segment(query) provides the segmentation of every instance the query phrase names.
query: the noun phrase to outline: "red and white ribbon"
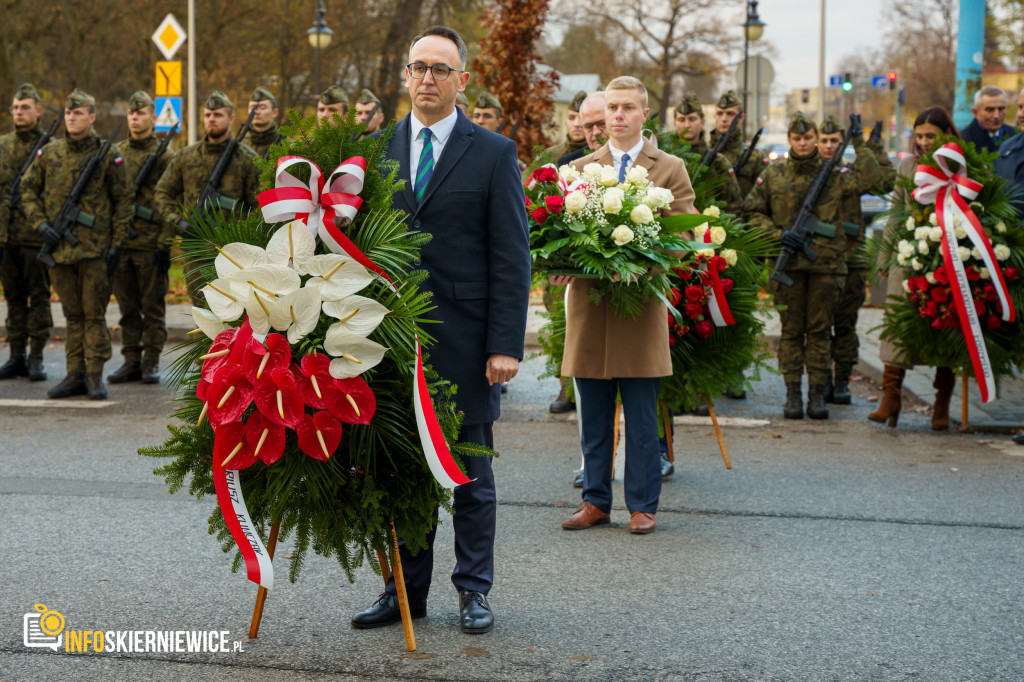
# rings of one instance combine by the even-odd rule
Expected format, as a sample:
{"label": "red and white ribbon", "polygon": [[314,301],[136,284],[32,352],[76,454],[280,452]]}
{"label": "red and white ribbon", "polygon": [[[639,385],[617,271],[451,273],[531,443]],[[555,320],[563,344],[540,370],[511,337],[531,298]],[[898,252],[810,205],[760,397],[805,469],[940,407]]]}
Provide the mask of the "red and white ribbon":
{"label": "red and white ribbon", "polygon": [[271,558],[263,545],[248,512],[241,489],[240,470],[225,469],[215,450],[213,465],[213,475],[218,503],[228,528],[244,559],[248,579],[269,590],[273,587],[274,572]]}
{"label": "red and white ribbon", "polygon": [[[707,277],[702,279],[709,290],[709,297],[707,303],[709,313],[716,327],[729,326],[737,324],[727,303],[725,292],[722,287],[717,267],[712,263],[703,264],[698,268],[700,272],[706,273]],[[707,244],[713,243],[709,227],[703,237],[703,242]],[[700,213],[694,208],[693,213]]]}
{"label": "red and white ribbon", "polygon": [[925,165],[918,165],[915,171],[914,181],[917,186],[911,195],[922,204],[934,203],[938,225],[943,231],[942,247],[943,259],[947,272],[951,274],[949,281],[983,403],[989,402],[995,398],[994,376],[966,272],[960,256],[954,223],[957,216],[971,244],[978,249],[989,272],[1002,308],[1002,320],[1009,322],[1016,321],[1015,311],[997,259],[978,219],[965,200],[975,199],[983,188],[983,184],[950,170],[947,160],[959,165],[960,172],[966,172],[967,164],[961,147],[951,141],[932,153],[939,169]]}
{"label": "red and white ribbon", "polygon": [[[542,168],[551,168],[558,176],[556,183],[561,195],[564,196],[586,185],[580,177],[570,183],[568,182],[558,174],[558,169],[552,162],[541,166],[533,172],[535,173]],[[532,174],[526,186],[526,190],[532,190],[538,183]]]}

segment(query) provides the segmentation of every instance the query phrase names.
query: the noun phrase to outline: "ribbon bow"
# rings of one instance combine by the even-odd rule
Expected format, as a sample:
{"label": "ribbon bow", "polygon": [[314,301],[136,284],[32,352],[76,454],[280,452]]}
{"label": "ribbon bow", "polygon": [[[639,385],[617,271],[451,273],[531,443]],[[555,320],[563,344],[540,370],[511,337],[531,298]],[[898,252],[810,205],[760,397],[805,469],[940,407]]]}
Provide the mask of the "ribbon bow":
{"label": "ribbon bow", "polygon": [[1010,322],[1016,321],[1015,310],[1000,268],[989,241],[984,234],[982,225],[965,200],[972,200],[979,195],[984,185],[963,175],[951,171],[947,162],[957,163],[961,173],[966,172],[967,165],[962,148],[951,141],[932,153],[938,168],[920,164],[915,168],[914,181],[917,186],[912,193],[913,198],[924,205],[934,203],[938,226],[944,231],[941,246],[946,269],[954,275],[949,281],[983,402],[987,403],[994,398],[994,377],[966,272],[960,256],[954,223],[958,217],[969,241],[981,254],[983,260],[990,273],[1002,310],[1002,320]]}

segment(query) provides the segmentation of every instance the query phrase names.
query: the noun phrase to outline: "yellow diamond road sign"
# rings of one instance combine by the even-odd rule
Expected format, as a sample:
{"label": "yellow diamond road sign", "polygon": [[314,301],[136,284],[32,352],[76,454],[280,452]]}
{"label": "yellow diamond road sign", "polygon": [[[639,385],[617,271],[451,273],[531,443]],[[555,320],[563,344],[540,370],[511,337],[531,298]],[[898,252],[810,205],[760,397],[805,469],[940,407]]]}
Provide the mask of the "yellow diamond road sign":
{"label": "yellow diamond road sign", "polygon": [[153,41],[167,60],[171,60],[177,51],[185,41],[187,36],[184,30],[173,14],[169,13],[160,24],[152,36]]}

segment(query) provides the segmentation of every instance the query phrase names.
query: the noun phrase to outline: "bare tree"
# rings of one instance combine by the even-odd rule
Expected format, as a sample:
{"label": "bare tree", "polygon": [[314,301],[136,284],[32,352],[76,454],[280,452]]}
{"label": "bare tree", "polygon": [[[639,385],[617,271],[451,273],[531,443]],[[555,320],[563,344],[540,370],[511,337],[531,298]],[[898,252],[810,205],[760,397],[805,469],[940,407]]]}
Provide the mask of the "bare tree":
{"label": "bare tree", "polygon": [[955,89],[955,66],[958,0],[920,0],[913,3],[895,3],[888,8],[883,18],[883,24],[886,28],[884,47],[884,53],[892,68],[899,72],[901,82],[906,85],[906,99],[909,110],[918,110],[934,105],[940,105],[951,111],[954,103]]}

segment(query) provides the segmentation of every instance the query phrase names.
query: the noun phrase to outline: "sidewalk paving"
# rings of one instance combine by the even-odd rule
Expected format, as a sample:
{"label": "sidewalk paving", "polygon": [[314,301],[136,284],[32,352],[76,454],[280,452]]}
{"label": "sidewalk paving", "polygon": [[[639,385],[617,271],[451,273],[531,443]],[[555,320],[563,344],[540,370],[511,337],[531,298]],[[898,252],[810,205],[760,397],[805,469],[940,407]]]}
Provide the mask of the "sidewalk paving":
{"label": "sidewalk paving", "polygon": [[[987,404],[982,404],[976,382],[970,382],[968,393],[968,417],[969,429],[1007,432],[1024,427],[1024,377],[1012,377],[1001,382],[999,399]],[[884,314],[881,308],[863,307],[859,315],[860,358],[855,370],[880,385],[884,366],[879,359],[879,329]],[[168,304],[166,314],[168,331],[167,348],[188,339],[187,332],[195,328],[191,315],[191,304]],[[928,366],[907,371],[903,389],[905,394],[930,405],[936,392],[932,386],[935,371]],[[544,309],[538,302],[529,307],[525,342],[528,347],[537,346],[537,334],[544,322],[540,314]],[[779,317],[773,314],[768,318],[763,340],[774,351],[780,335]],[[117,303],[111,303],[107,310],[107,321],[111,329],[113,342],[119,343],[121,339],[119,323],[120,313]],[[52,303],[53,335],[62,339],[66,334],[66,323],[59,303]],[[962,383],[958,381],[951,403],[951,417],[956,424],[960,425]],[[0,300],[0,316],[6,325],[7,308],[5,301]],[[6,338],[6,326],[0,326],[0,337]]]}

